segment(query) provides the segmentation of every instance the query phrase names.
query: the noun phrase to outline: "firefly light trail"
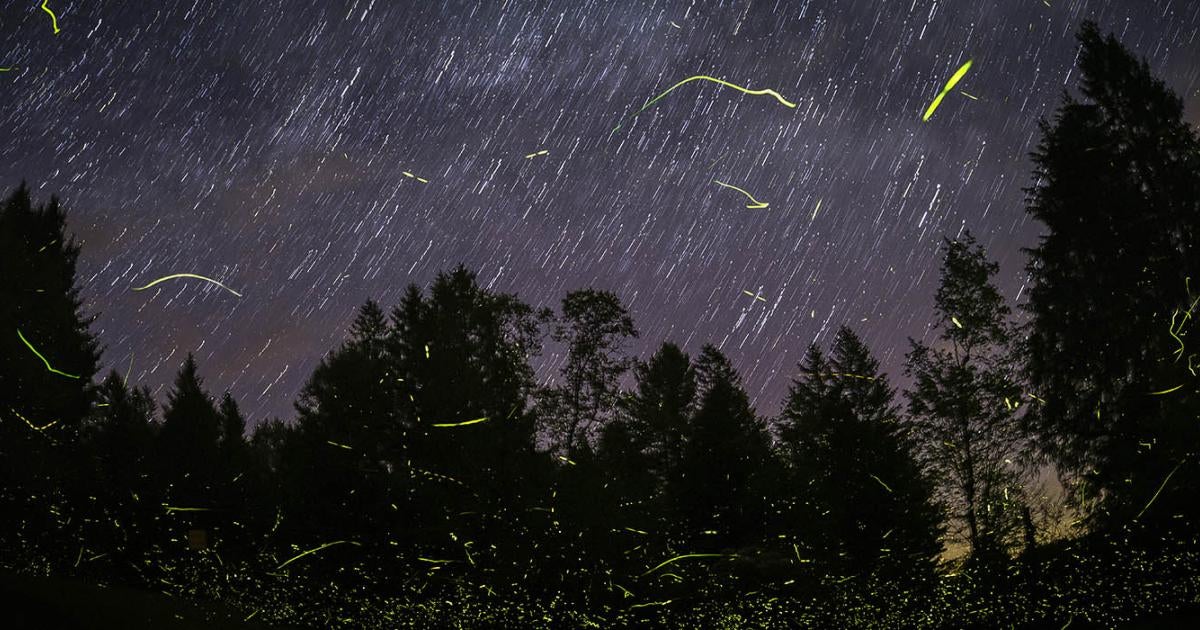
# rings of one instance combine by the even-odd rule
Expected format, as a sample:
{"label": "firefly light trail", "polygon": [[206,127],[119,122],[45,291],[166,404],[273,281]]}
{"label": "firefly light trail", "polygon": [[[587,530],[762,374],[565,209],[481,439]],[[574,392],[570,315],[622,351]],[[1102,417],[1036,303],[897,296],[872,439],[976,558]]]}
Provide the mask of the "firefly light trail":
{"label": "firefly light trail", "polygon": [[[753,90],[719,79],[710,76],[702,75],[696,75],[683,80],[677,83],[646,103],[643,107],[633,114],[628,118],[634,118],[675,89],[689,82],[697,80],[705,80],[714,82],[737,90],[750,95],[768,95],[772,96],[785,106],[791,108],[795,108],[796,104],[788,101],[782,97],[779,93],[771,89]],[[620,123],[611,131],[614,133],[619,130],[624,123]]]}
{"label": "firefly light trail", "polygon": [[753,205],[747,205],[746,208],[753,209],[764,208],[768,207],[769,203],[760,202],[746,191],[736,186],[724,183],[718,180],[712,180],[718,185],[736,190],[740,192],[750,199],[753,203]]}
{"label": "firefly light trail", "polygon": [[173,279],[180,278],[193,278],[203,280],[221,287],[238,297],[242,297],[241,294],[213,279],[200,275],[188,273],[181,273],[165,276],[155,280],[144,286],[131,289],[134,291],[141,291],[152,287],[162,282]]}
{"label": "firefly light trail", "polygon": [[303,552],[293,557],[276,567],[276,570],[281,569],[301,558],[339,544],[347,543],[352,544],[357,546],[361,546],[360,543],[346,540],[340,540],[321,545],[315,548]]}
{"label": "firefly light trail", "polygon": [[57,19],[55,14],[47,5],[49,0],[43,0],[40,8],[48,14],[49,14],[52,20],[53,31],[56,35],[61,31],[57,25]]}
{"label": "firefly light trail", "polygon": [[431,425],[434,427],[453,427],[466,426],[484,422],[488,420],[488,417],[483,417],[456,423],[437,423]]}
{"label": "firefly light trail", "polygon": [[951,78],[946,85],[930,105],[924,114],[923,121],[928,121],[945,97],[963,77],[972,66],[972,60],[969,60],[961,66]]}
{"label": "firefly light trail", "polygon": [[52,367],[50,363],[23,335],[19,329],[17,329],[17,333],[20,339],[38,358],[42,360],[48,370],[53,373],[58,374],[65,377],[77,379],[82,378],[79,376],[66,373]]}

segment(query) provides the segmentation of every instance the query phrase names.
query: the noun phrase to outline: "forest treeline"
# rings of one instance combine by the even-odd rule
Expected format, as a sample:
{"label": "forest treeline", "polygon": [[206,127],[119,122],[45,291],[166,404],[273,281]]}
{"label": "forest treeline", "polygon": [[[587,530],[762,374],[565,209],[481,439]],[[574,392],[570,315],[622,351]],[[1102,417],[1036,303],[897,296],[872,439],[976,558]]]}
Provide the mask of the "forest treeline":
{"label": "forest treeline", "polygon": [[[592,288],[569,292],[553,311],[483,287],[465,267],[442,272],[426,289],[411,285],[397,305],[362,304],[342,344],[325,355],[295,402],[295,419],[262,421],[250,431],[233,395],[207,391],[196,359],[187,356],[164,403],[117,371],[101,374],[102,352],[75,271],[80,248],[67,235],[64,211],[56,197],[37,205],[23,184],[0,205],[0,558],[11,568],[251,601],[243,580],[331,584],[360,598],[523,597],[581,610],[640,615],[755,596],[760,610],[786,602],[837,601],[843,612],[866,606],[886,614],[841,617],[852,625],[911,623],[986,626],[999,619],[1066,621],[1073,592],[1145,573],[1146,583],[1175,579],[1173,595],[1092,593],[1096,606],[1126,607],[1128,614],[1173,608],[1197,593],[1197,572],[1156,559],[1191,557],[1200,510],[1197,446],[1200,429],[1200,350],[1189,339],[1200,302],[1200,140],[1183,118],[1183,102],[1118,43],[1088,23],[1080,32],[1082,89],[1043,124],[1026,211],[1043,226],[1043,237],[1028,253],[1028,296],[1015,313],[994,285],[998,267],[969,233],[944,241],[933,336],[910,344],[904,365],[912,387],[898,392],[855,330],[843,326],[827,346],[811,345],[803,356],[779,415],[766,418],[753,408],[732,363],[712,344],[691,355],[667,340],[646,358],[628,355],[638,328],[617,294]],[[564,349],[560,373],[540,384],[531,363],[549,339]],[[1040,481],[1051,470],[1061,476],[1064,498],[1047,498]],[[275,602],[270,618],[286,621],[304,602]],[[968,575],[962,590],[946,594],[946,582]],[[206,587],[186,586],[203,564]],[[929,607],[937,597],[954,613]]]}

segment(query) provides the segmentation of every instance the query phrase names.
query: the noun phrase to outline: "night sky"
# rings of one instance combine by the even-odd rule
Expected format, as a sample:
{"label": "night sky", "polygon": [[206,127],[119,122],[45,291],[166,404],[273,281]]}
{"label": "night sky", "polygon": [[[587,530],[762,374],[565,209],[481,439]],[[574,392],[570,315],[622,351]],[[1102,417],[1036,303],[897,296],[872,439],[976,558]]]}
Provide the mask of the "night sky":
{"label": "night sky", "polygon": [[[1182,0],[817,0],[739,0],[735,2],[291,0],[240,2],[51,0],[61,33],[35,0],[0,7],[0,83],[0,188],[28,181],[38,202],[58,193],[69,209],[69,227],[84,244],[78,278],[104,349],[103,362],[163,395],[187,352],[195,352],[210,391],[232,391],[253,423],[271,415],[292,418],[291,402],[323,354],[340,343],[357,308],[368,296],[392,307],[410,282],[426,286],[437,272],[463,262],[488,287],[517,294],[535,306],[556,306],[568,290],[589,286],[615,291],[630,307],[642,336],[629,350],[644,357],[667,338],[694,352],[711,340],[731,356],[760,412],[775,413],[807,344],[827,344],[839,324],[848,323],[863,335],[898,383],[908,338],[927,335],[943,238],[970,228],[1003,268],[997,282],[1014,305],[1024,285],[1022,247],[1035,244],[1038,230],[1023,208],[1039,117],[1049,116],[1078,78],[1074,33],[1085,18],[1118,35],[1184,98],[1193,124],[1200,106],[1200,2]],[[679,81],[703,73],[753,90],[771,88],[797,107],[705,81],[689,82],[631,120],[638,107]],[[955,70],[970,58],[975,64],[927,123],[921,115]],[[172,273],[197,273],[222,281],[244,298],[198,280],[173,280],[141,293],[130,289]],[[749,210],[747,197],[712,180],[738,186],[769,207]],[[552,351],[540,363],[545,378],[556,368]]]}

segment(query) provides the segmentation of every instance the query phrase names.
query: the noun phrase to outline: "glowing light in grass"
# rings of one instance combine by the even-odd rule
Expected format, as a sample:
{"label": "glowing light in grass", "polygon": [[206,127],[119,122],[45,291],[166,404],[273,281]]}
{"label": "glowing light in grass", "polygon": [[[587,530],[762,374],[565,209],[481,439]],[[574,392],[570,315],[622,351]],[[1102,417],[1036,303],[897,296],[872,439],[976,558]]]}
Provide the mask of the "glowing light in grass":
{"label": "glowing light in grass", "polygon": [[361,546],[361,544],[357,542],[345,540],[340,540],[324,544],[314,548],[305,551],[289,559],[275,568],[279,570],[300,559],[311,554],[319,552],[327,548],[340,544],[351,544],[357,546]]}
{"label": "glowing light in grass", "polygon": [[734,557],[734,555],[713,553],[697,553],[693,554],[684,554],[669,559],[663,562],[639,576],[643,577],[652,573],[663,567],[683,559],[694,558],[730,557]]}

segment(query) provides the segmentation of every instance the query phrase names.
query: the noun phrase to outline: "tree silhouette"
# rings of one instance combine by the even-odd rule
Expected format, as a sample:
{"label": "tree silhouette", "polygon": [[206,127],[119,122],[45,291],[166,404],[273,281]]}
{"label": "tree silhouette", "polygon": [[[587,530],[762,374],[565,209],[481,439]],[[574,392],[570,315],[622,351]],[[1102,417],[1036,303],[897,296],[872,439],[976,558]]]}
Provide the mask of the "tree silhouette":
{"label": "tree silhouette", "polygon": [[89,549],[104,551],[108,571],[125,581],[136,583],[144,580],[137,565],[142,555],[160,541],[158,518],[162,514],[160,489],[154,474],[154,446],[157,428],[154,418],[156,405],[149,390],[144,387],[128,388],[114,369],[97,389],[97,403],[81,437],[82,451],[90,459],[89,478],[77,482],[94,500],[94,511],[87,516],[91,525],[85,535]]}
{"label": "tree silhouette", "polygon": [[169,393],[158,438],[159,471],[160,479],[168,485],[167,498],[177,507],[213,508],[220,476],[219,461],[221,419],[210,395],[204,390],[194,357],[189,353],[176,377],[173,390]]}
{"label": "tree silhouette", "polygon": [[[428,524],[426,534],[439,540],[425,549],[473,562],[509,555],[503,562],[532,565],[531,556],[516,550],[532,547],[536,540],[529,532],[530,523],[546,521],[534,507],[548,510],[549,488],[543,483],[545,458],[535,450],[535,418],[526,405],[536,388],[529,360],[540,351],[541,328],[549,314],[536,311],[512,294],[494,293],[478,286],[475,275],[461,266],[435,278],[427,298],[413,286],[392,314],[394,333],[391,345],[401,384],[401,403],[411,410],[414,426],[408,433],[406,470],[417,484],[414,508]],[[469,542],[474,550],[469,557],[464,545]]]}
{"label": "tree silhouette", "polygon": [[[1200,403],[1194,369],[1200,356],[1185,340],[1197,314],[1197,295],[1189,280],[1200,279],[1200,258],[1196,228],[1200,205],[1200,141],[1184,119],[1182,101],[1111,36],[1103,37],[1093,23],[1085,23],[1079,34],[1082,101],[1066,95],[1052,123],[1042,122],[1043,139],[1034,155],[1036,180],[1027,211],[1047,228],[1037,247],[1031,250],[1028,270],[1032,281],[1027,308],[1032,316],[1027,346],[1028,373],[1041,402],[1028,419],[1041,447],[1084,481],[1083,498],[1093,501],[1106,497],[1095,512],[1099,525],[1122,526],[1137,518],[1186,526],[1177,516],[1195,517],[1197,503],[1196,446],[1200,433]],[[1155,509],[1142,513],[1152,496],[1158,497]],[[1173,479],[1158,496],[1155,491],[1170,475]]]}
{"label": "tree silhouette", "polygon": [[794,380],[780,420],[782,450],[790,464],[792,491],[812,503],[800,507],[807,512],[792,518],[793,532],[816,555],[843,573],[886,569],[890,574],[932,572],[936,556],[940,553],[940,510],[934,499],[934,488],[918,462],[915,448],[893,402],[894,393],[865,344],[848,327],[841,327],[835,338],[832,357],[827,360],[817,347],[811,347],[801,365],[801,378]]}
{"label": "tree silhouette", "polygon": [[370,299],[360,309],[350,327],[349,340],[324,358],[314,371],[296,403],[297,421],[295,430],[287,434],[281,467],[289,493],[288,512],[305,535],[315,541],[334,535],[383,540],[404,525],[400,511],[404,495],[394,471],[405,461],[405,433],[412,422],[397,409],[398,379],[393,359],[388,353],[389,327],[382,309]]}
{"label": "tree silhouette", "polygon": [[668,480],[667,490],[679,497],[680,512],[676,516],[682,540],[689,548],[715,550],[733,548],[760,540],[764,530],[766,506],[763,490],[766,481],[764,472],[770,457],[769,437],[763,424],[751,407],[736,372],[723,354],[713,346],[705,345],[696,365],[701,394],[698,407],[684,433],[684,447],[677,475]]}
{"label": "tree silhouette", "polygon": [[627,404],[628,442],[635,444],[648,461],[647,471],[653,485],[638,494],[661,497],[663,505],[657,512],[669,513],[674,511],[673,505],[682,498],[668,488],[669,483],[680,476],[684,449],[684,438],[697,403],[698,388],[696,371],[689,356],[674,344],[665,341],[646,363],[638,363],[634,370],[636,387]]}
{"label": "tree silhouette", "polygon": [[570,292],[562,301],[562,315],[553,332],[553,339],[567,345],[566,363],[563,369],[563,384],[544,393],[550,404],[548,414],[566,424],[552,428],[559,450],[571,457],[584,448],[590,448],[598,427],[613,416],[619,399],[619,378],[629,369],[630,361],[619,355],[622,341],[638,336],[633,321],[617,296],[610,292],[591,289]]}
{"label": "tree silhouette", "polygon": [[1020,488],[1016,463],[1023,445],[1015,426],[1022,393],[1015,381],[1014,358],[1010,346],[1014,331],[1008,320],[1009,310],[991,280],[998,269],[968,232],[960,240],[947,240],[940,285],[935,297],[936,326],[940,331],[935,345],[912,341],[905,371],[914,379],[908,405],[916,435],[934,472],[938,475],[944,495],[955,520],[965,528],[963,535],[973,560],[988,562],[1001,560],[1008,551],[1019,523],[1019,508],[1013,495]]}
{"label": "tree silhouette", "polygon": [[88,327],[94,318],[84,315],[75,276],[79,246],[66,234],[65,213],[55,196],[46,204],[33,207],[28,187],[23,183],[0,206],[0,358],[0,442],[0,477],[5,481],[0,493],[0,538],[13,539],[17,545],[36,539],[53,539],[81,521],[71,513],[87,500],[76,491],[87,468],[74,450],[80,429],[95,395],[91,381],[98,369],[99,349]]}

